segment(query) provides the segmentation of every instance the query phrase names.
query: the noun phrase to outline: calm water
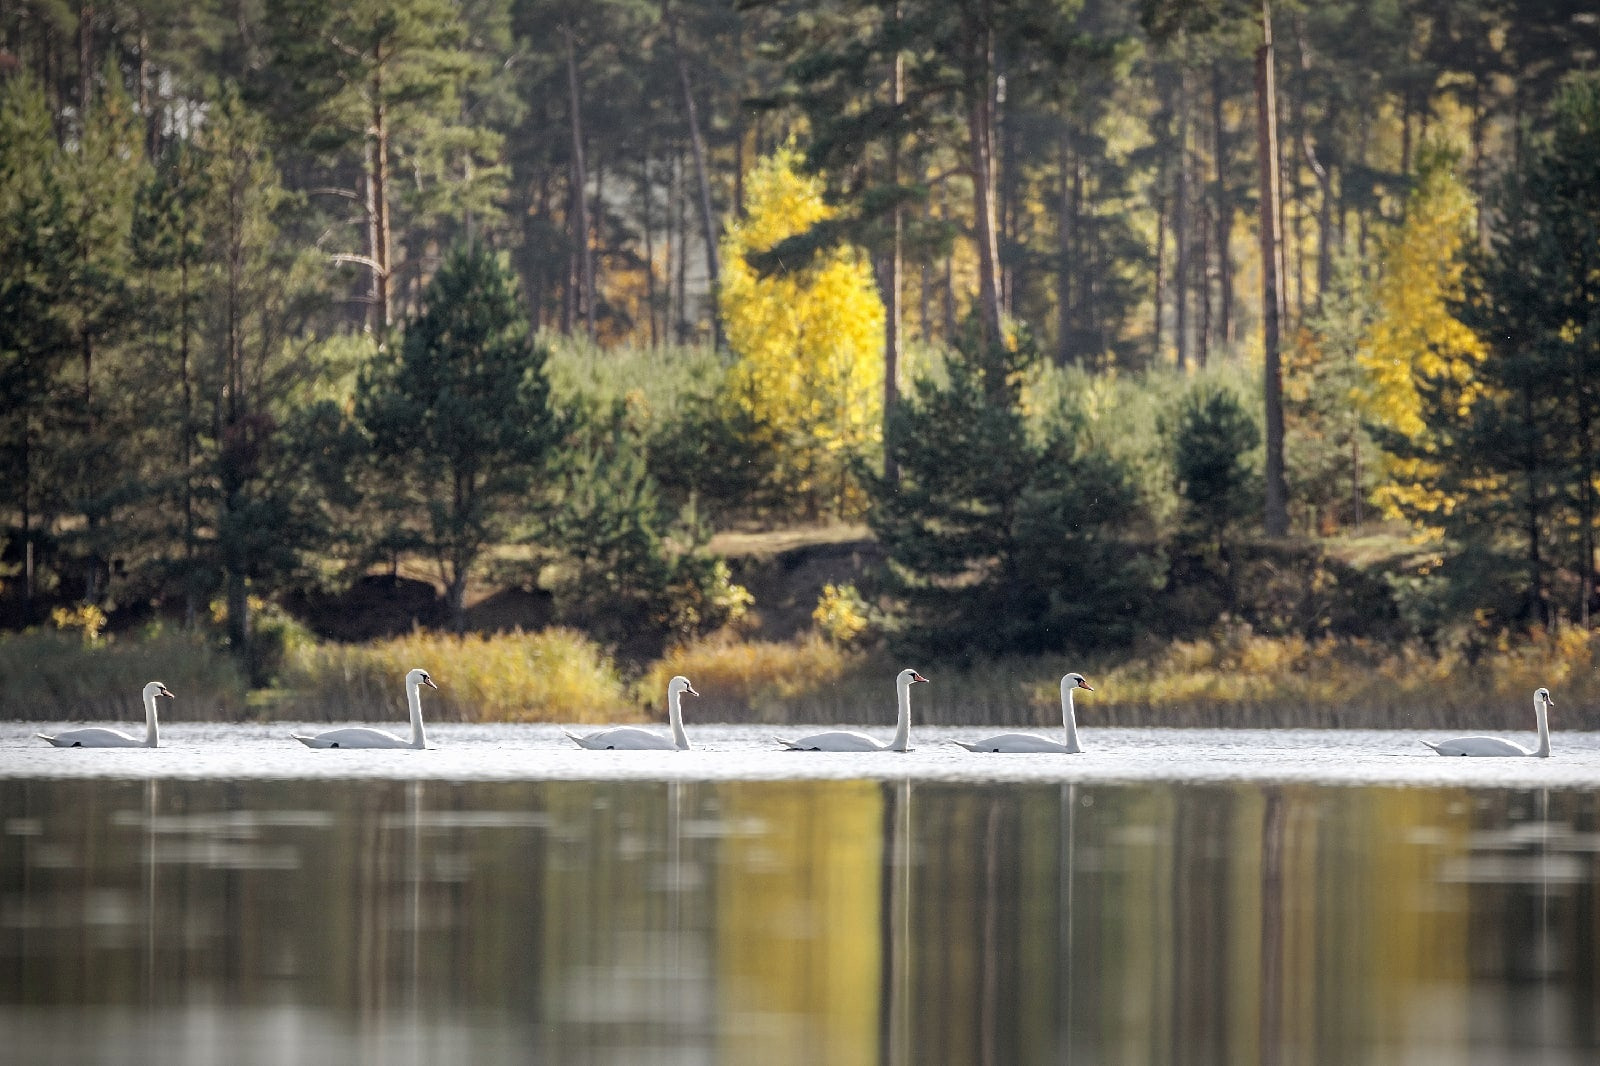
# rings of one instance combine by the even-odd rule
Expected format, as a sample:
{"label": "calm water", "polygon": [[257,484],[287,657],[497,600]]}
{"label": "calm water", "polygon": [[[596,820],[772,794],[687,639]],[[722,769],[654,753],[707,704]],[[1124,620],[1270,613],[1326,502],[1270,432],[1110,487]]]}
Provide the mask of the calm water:
{"label": "calm water", "polygon": [[[1594,745],[1517,773],[1549,773],[1557,784],[1485,787],[1461,761],[1410,756],[1411,738],[1351,748],[1342,764],[1386,758],[1399,783],[1350,785],[1281,778],[1285,767],[1320,766],[1328,745],[1298,734],[1251,780],[1206,780],[1192,753],[1252,748],[1250,736],[1191,734],[1164,758],[1181,780],[1100,781],[1094,760],[965,756],[874,756],[838,770],[828,756],[789,755],[790,779],[765,769],[706,780],[691,762],[670,763],[673,780],[647,779],[649,763],[565,750],[513,780],[451,780],[436,773],[448,753],[343,753],[292,779],[214,773],[196,773],[193,751],[89,753],[0,746],[0,1029],[8,1061],[35,1063],[1003,1063],[1591,1063],[1600,1052],[1600,798],[1569,780],[1596,769]],[[1159,732],[1103,733],[1096,759],[1158,762]],[[460,731],[454,747],[492,749],[489,736]],[[126,777],[89,777],[84,757],[116,756],[100,768]],[[376,764],[421,778],[365,777]],[[730,750],[756,738],[725,734]]]}

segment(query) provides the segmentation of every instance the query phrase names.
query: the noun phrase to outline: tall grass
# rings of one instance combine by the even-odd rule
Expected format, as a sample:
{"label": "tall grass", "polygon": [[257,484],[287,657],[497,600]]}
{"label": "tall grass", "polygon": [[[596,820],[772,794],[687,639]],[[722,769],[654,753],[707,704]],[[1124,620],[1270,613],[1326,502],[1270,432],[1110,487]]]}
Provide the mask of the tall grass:
{"label": "tall grass", "polygon": [[569,629],[466,638],[422,632],[366,645],[304,644],[289,648],[278,688],[246,697],[244,678],[230,659],[205,641],[169,633],[88,645],[74,635],[35,632],[0,639],[0,717],[33,720],[138,720],[140,687],[146,680],[163,679],[179,697],[166,716],[178,720],[236,720],[248,717],[329,721],[401,719],[405,714],[402,675],[414,665],[430,669],[441,689],[425,697],[430,720],[616,722],[660,718],[668,677],[685,673],[703,695],[685,706],[694,721],[890,725],[895,715],[893,676],[906,665],[918,668],[933,682],[913,690],[913,720],[924,724],[1047,727],[1059,724],[1058,678],[1072,668],[1087,674],[1096,691],[1076,701],[1080,725],[1133,726],[1447,728],[1463,731],[1530,729],[1531,691],[1542,684],[1554,692],[1557,729],[1600,729],[1600,644],[1576,630],[1464,652],[1354,640],[1309,641],[1258,636],[1244,627],[1221,627],[1205,639],[1176,642],[1136,656],[1055,656],[976,663],[964,669],[847,650],[814,636],[783,642],[710,638],[670,651],[630,684],[598,644]]}
{"label": "tall grass", "polygon": [[156,631],[139,638],[108,638],[89,643],[76,633],[31,631],[0,637],[0,716],[29,721],[80,720],[143,721],[142,688],[147,681],[160,680],[176,695],[174,701],[159,708],[164,720],[236,720],[247,715],[246,679],[230,657],[199,635]]}
{"label": "tall grass", "polygon": [[837,704],[848,699],[846,679],[861,657],[814,636],[790,642],[746,641],[714,637],[669,650],[663,658],[649,667],[638,683],[641,701],[662,707],[666,683],[673,675],[687,675],[702,697],[692,704],[695,717],[704,721],[741,722],[793,722],[796,706],[805,706],[829,720],[822,708],[837,711]]}
{"label": "tall grass", "polygon": [[572,630],[550,629],[539,632],[463,637],[423,632],[364,645],[321,644],[291,653],[271,709],[272,718],[338,721],[392,718],[405,716],[403,677],[413,667],[428,669],[440,690],[425,697],[425,712],[431,721],[528,721],[599,722],[640,717],[614,664],[593,641]]}
{"label": "tall grass", "polygon": [[1104,724],[1197,726],[1530,729],[1533,689],[1545,685],[1553,690],[1559,728],[1600,728],[1600,674],[1596,670],[1596,640],[1573,628],[1554,638],[1539,636],[1517,643],[1504,641],[1470,655],[1459,648],[1436,652],[1413,643],[1396,646],[1355,639],[1314,641],[1261,637],[1242,629],[1223,629],[1203,640],[1177,642],[1153,655],[1108,666],[1093,682],[1102,694],[1091,702]]}

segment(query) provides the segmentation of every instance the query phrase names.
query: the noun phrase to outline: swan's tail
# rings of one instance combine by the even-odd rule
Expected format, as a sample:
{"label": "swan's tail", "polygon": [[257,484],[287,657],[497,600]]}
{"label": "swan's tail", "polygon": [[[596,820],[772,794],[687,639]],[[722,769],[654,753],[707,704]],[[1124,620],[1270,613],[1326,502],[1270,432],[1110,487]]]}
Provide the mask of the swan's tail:
{"label": "swan's tail", "polygon": [[1436,753],[1440,753],[1440,745],[1430,741],[1422,740],[1421,742]]}
{"label": "swan's tail", "polygon": [[316,737],[296,734],[290,734],[291,738],[296,740],[308,747],[315,748],[318,746],[315,742]]}
{"label": "swan's tail", "polygon": [[977,743],[971,743],[955,739],[953,739],[948,742],[972,752],[980,752],[985,750]]}
{"label": "swan's tail", "polygon": [[37,738],[42,739],[53,744],[56,737],[40,733],[37,733],[33,735]]}
{"label": "swan's tail", "polygon": [[775,736],[771,738],[777,743],[783,747],[790,750],[799,750],[795,741]]}
{"label": "swan's tail", "polygon": [[568,730],[562,730],[563,734],[580,747],[586,747],[583,736],[574,733]]}

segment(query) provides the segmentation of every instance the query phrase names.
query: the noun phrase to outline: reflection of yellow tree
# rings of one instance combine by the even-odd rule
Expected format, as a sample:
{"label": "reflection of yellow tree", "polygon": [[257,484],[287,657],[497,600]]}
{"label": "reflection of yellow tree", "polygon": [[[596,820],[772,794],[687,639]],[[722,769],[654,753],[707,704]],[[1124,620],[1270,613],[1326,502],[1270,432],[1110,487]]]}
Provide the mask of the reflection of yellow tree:
{"label": "reflection of yellow tree", "polygon": [[881,925],[884,802],[880,787],[870,782],[778,784],[727,791],[723,816],[729,826],[759,825],[759,833],[732,835],[722,847],[717,880],[718,976],[722,1062],[739,1063],[825,1062],[831,1065],[877,1061],[882,952]]}

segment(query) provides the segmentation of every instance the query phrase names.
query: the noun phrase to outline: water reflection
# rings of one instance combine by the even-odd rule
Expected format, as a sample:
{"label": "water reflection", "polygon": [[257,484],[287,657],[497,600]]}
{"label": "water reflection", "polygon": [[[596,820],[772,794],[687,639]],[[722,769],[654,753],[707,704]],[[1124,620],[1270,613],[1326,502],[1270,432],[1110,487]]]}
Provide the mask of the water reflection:
{"label": "water reflection", "polygon": [[1592,793],[1287,786],[973,786],[903,782],[149,782],[0,781],[0,1026],[18,1062],[432,1062],[1019,1063],[1273,1063],[1591,1061],[1596,1048],[1599,825]]}

